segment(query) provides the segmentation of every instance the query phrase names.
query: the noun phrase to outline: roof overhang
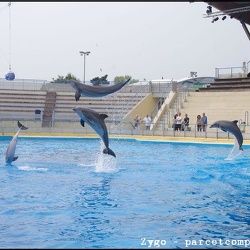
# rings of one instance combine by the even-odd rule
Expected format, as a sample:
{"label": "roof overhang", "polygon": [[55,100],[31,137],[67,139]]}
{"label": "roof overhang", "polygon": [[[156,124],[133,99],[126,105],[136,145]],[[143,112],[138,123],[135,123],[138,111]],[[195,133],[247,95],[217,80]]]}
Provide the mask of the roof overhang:
{"label": "roof overhang", "polygon": [[[244,30],[250,41],[250,33],[246,25],[250,25],[250,2],[213,2],[203,1],[206,3],[210,6],[215,8],[219,10],[220,11],[214,12],[212,11],[204,15],[206,16],[203,17],[210,17],[217,18],[218,20],[218,16],[222,15],[225,16],[227,15],[237,20],[241,23]],[[215,20],[217,19],[212,19]]]}
{"label": "roof overhang", "polygon": [[[250,25],[250,2],[214,2],[204,1],[204,2],[213,7],[219,10],[222,13],[216,12],[221,15],[223,15],[222,14],[230,16],[231,18],[235,18],[237,20],[246,24]],[[215,12],[211,12],[215,15],[217,13]]]}

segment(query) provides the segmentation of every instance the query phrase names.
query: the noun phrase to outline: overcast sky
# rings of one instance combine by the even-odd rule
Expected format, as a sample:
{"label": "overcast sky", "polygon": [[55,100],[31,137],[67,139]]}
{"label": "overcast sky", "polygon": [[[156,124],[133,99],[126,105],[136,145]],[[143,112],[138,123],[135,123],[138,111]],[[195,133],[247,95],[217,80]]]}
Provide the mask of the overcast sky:
{"label": "overcast sky", "polygon": [[[83,58],[78,51],[91,51],[90,55],[86,57],[86,65],[85,77],[86,81],[98,76],[108,75],[108,80],[112,81],[115,76],[122,76],[129,75],[136,79],[142,80],[144,78],[151,80],[164,78],[177,80],[189,76],[191,71],[196,71],[199,76],[215,76],[215,68],[226,67],[241,67],[242,63],[250,61],[250,43],[239,21],[229,18],[212,23],[210,18],[203,18],[208,5],[204,2],[192,2],[185,2],[30,2],[12,2],[9,8],[7,2],[0,2],[0,30],[1,34],[0,49],[0,78],[5,77],[9,67],[9,62],[17,79],[38,79],[49,80],[71,73],[83,81]],[[9,20],[9,10],[11,15]],[[9,52],[11,56],[9,61]]]}

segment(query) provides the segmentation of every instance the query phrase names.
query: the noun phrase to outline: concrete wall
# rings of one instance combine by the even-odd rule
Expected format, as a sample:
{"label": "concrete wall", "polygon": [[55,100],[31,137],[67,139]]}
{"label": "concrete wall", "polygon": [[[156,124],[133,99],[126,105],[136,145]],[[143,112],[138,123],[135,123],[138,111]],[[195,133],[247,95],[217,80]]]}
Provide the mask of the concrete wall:
{"label": "concrete wall", "polygon": [[[134,119],[138,113],[142,120],[146,115],[151,113],[155,107],[158,101],[158,98],[153,97],[153,95],[152,93],[148,93],[143,99],[124,117],[123,122],[128,123],[128,124],[127,125],[123,125],[125,126],[124,129],[130,129],[132,125],[130,124],[129,123],[132,122],[134,125]],[[141,126],[143,127],[146,125],[144,124]]]}

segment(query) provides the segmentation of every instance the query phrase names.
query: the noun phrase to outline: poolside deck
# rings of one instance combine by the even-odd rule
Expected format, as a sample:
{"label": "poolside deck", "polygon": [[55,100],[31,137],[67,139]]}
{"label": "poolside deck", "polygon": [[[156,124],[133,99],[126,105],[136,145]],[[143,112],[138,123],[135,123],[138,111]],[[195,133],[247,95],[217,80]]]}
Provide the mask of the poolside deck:
{"label": "poolside deck", "polygon": [[[235,139],[233,138],[226,139],[224,138],[205,138],[183,137],[161,136],[159,136],[131,135],[110,135],[109,138],[112,139],[133,139],[141,141],[145,141],[166,142],[170,142],[191,143],[212,144],[227,144],[234,145]],[[20,134],[19,137],[36,137],[63,138],[98,138],[100,137],[96,134],[87,134],[65,133],[33,133],[29,133],[28,135],[24,135]],[[243,145],[243,149],[245,145],[250,145],[250,140],[246,139],[248,140],[244,140]],[[12,136],[16,133],[5,133],[5,134],[1,136]]]}

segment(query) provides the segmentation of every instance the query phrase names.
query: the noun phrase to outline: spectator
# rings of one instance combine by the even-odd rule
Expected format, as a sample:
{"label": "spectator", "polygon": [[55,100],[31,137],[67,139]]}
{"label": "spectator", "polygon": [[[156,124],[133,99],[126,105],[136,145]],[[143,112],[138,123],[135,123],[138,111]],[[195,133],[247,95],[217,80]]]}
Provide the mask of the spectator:
{"label": "spectator", "polygon": [[175,114],[173,120],[172,129],[173,127],[175,131],[176,119],[178,115],[179,114]]}
{"label": "spectator", "polygon": [[140,129],[141,117],[139,115],[135,115],[137,116],[134,118],[135,123],[134,128],[139,130]]}
{"label": "spectator", "polygon": [[189,119],[188,114],[185,114],[184,123],[184,130],[188,130],[189,124]]}
{"label": "spectator", "polygon": [[181,131],[181,127],[182,121],[181,113],[179,112],[178,111],[178,116],[176,118],[175,130],[177,130]]}
{"label": "spectator", "polygon": [[197,115],[197,131],[202,131],[202,120],[200,115]]}
{"label": "spectator", "polygon": [[240,129],[242,133],[246,133],[245,132],[246,123],[244,122],[243,121],[240,125]]}
{"label": "spectator", "polygon": [[151,120],[150,116],[147,114],[145,118],[142,120],[145,122],[146,130],[150,130]]}
{"label": "spectator", "polygon": [[207,115],[206,117],[205,113],[203,113],[201,120],[202,118],[202,124],[203,122],[202,127],[203,131],[206,131],[207,123]]}

